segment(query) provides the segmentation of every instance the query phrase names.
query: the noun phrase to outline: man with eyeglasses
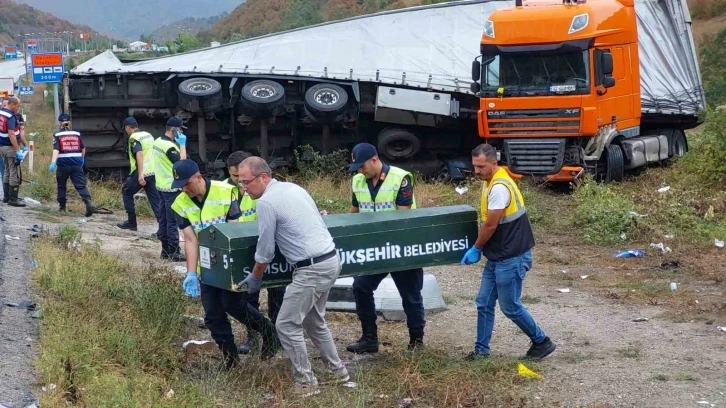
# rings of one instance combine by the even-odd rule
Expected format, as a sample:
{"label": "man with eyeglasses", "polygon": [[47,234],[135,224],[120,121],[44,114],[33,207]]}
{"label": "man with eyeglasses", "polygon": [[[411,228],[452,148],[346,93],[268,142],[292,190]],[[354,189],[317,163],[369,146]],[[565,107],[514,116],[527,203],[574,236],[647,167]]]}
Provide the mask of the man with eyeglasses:
{"label": "man with eyeglasses", "polygon": [[293,183],[278,181],[272,178],[270,166],[260,157],[248,157],[239,166],[240,187],[253,198],[257,200],[258,236],[253,271],[241,283],[247,285],[248,293],[259,292],[262,285],[263,274],[274,257],[276,245],[293,270],[293,279],[286,291],[276,324],[277,332],[285,352],[292,363],[295,382],[295,393],[302,396],[319,393],[318,381],[312,370],[308,356],[304,333],[309,337],[320,352],[322,361],[332,372],[330,382],[346,382],[349,378],[348,371],[341,361],[331,334],[324,317],[328,295],[340,273],[342,264],[331,236],[312,197],[301,187]]}

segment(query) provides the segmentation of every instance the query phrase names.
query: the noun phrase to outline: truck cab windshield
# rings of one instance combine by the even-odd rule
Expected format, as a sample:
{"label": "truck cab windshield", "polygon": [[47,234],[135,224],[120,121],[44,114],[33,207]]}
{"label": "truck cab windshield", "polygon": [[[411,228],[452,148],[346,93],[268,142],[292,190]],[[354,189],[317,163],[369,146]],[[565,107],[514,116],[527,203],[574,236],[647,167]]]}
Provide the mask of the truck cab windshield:
{"label": "truck cab windshield", "polygon": [[551,95],[564,94],[588,94],[590,89],[589,56],[588,51],[577,52],[555,53],[550,52],[520,53],[504,53],[497,55],[483,55],[484,65],[482,87],[482,93],[489,96],[507,96]]}

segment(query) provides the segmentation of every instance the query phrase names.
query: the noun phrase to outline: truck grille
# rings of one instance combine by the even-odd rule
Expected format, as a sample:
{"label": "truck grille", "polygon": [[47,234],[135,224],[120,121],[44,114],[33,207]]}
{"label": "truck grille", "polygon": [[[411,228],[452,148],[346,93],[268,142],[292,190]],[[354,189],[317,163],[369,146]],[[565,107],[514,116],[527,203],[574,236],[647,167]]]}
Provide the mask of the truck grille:
{"label": "truck grille", "polygon": [[489,137],[510,137],[514,136],[531,137],[539,136],[548,137],[579,136],[580,120],[580,108],[563,108],[557,109],[511,110],[495,110],[487,111],[487,120],[489,132]]}
{"label": "truck grille", "polygon": [[560,170],[563,164],[565,148],[565,139],[512,139],[504,141],[504,150],[506,157],[507,164],[512,171],[519,174],[544,175],[556,173]]}

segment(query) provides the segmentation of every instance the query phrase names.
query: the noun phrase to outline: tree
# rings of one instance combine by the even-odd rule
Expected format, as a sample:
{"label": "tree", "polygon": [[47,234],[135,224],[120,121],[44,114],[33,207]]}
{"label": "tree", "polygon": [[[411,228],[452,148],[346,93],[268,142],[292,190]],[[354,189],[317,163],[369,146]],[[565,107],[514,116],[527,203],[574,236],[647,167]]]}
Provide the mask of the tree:
{"label": "tree", "polygon": [[196,49],[202,48],[202,44],[196,36],[190,34],[184,33],[180,33],[174,41],[176,52],[185,52],[190,51]]}

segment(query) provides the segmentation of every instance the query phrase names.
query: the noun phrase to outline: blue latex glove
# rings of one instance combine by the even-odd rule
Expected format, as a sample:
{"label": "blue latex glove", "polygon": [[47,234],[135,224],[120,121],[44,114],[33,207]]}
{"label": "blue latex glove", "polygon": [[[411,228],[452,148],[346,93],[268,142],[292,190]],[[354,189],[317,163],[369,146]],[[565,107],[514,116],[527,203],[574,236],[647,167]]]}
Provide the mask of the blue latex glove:
{"label": "blue latex glove", "polygon": [[252,294],[256,293],[260,291],[262,286],[262,278],[255,278],[251,272],[244,280],[239,283],[240,287],[241,286],[247,285],[247,290],[248,294]]}
{"label": "blue latex glove", "polygon": [[16,152],[16,158],[18,161],[22,161],[24,159],[23,155],[23,151],[21,150],[17,151]]}
{"label": "blue latex glove", "polygon": [[22,149],[23,152],[27,152],[29,149],[27,145],[24,145]]}
{"label": "blue latex glove", "polygon": [[474,246],[472,246],[465,254],[462,259],[461,262],[462,265],[469,265],[474,263],[478,263],[481,259],[481,253],[482,251]]}
{"label": "blue latex glove", "polygon": [[186,277],[183,283],[183,287],[188,296],[196,297],[199,296],[199,288],[197,274],[196,272],[187,272]]}
{"label": "blue latex glove", "polygon": [[51,162],[48,169],[49,169],[50,172],[53,173],[56,171],[57,167],[56,162]]}
{"label": "blue latex glove", "polygon": [[187,137],[185,134],[178,132],[176,132],[175,139],[177,143],[181,146],[185,146],[186,145]]}

